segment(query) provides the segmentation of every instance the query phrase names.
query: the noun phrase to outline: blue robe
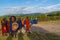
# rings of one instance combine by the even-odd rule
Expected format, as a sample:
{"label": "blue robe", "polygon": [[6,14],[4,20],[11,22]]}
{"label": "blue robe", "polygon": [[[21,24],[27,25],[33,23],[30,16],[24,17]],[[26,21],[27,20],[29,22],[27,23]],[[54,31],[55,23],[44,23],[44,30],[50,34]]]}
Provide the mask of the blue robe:
{"label": "blue robe", "polygon": [[12,22],[10,22],[10,32],[12,32]]}
{"label": "blue robe", "polygon": [[19,25],[18,29],[22,29],[22,21],[20,20],[21,21],[17,21],[18,25]]}
{"label": "blue robe", "polygon": [[38,20],[35,19],[33,20],[34,24],[37,24]]}
{"label": "blue robe", "polygon": [[32,25],[33,24],[37,24],[38,20],[35,19],[30,21]]}

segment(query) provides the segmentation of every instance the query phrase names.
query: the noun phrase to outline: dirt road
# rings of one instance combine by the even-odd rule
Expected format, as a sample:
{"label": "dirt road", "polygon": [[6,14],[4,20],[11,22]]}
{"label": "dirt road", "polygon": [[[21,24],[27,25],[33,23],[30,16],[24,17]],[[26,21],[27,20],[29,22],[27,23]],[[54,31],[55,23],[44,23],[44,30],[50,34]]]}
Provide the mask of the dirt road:
{"label": "dirt road", "polygon": [[60,34],[60,21],[57,22],[55,21],[52,22],[52,21],[48,22],[40,22],[37,24],[32,25],[31,30],[34,31],[38,31],[46,33],[50,32],[51,33],[55,33]]}

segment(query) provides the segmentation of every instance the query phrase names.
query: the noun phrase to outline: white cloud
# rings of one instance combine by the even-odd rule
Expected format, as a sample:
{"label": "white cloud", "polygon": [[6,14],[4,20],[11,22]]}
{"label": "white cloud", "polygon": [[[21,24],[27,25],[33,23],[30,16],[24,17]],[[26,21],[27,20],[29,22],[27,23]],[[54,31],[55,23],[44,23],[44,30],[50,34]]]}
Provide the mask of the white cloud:
{"label": "white cloud", "polygon": [[56,4],[54,5],[43,7],[37,6],[39,7],[27,7],[23,10],[27,11],[32,12],[34,13],[35,12],[45,12],[43,13],[47,12],[56,11],[60,11],[60,4]]}
{"label": "white cloud", "polygon": [[45,13],[48,12],[56,11],[60,11],[60,4],[57,4],[53,5],[44,7],[36,6],[32,6],[28,7],[30,6],[24,7],[19,7],[21,6],[15,7],[0,7],[0,13],[3,13],[0,15],[11,14],[17,14],[15,13],[20,14],[18,13],[22,14],[20,13],[26,14],[39,12]]}
{"label": "white cloud", "polygon": [[54,5],[53,5],[45,7],[46,10],[49,10],[46,12],[56,11],[60,11],[60,4],[56,4]]}

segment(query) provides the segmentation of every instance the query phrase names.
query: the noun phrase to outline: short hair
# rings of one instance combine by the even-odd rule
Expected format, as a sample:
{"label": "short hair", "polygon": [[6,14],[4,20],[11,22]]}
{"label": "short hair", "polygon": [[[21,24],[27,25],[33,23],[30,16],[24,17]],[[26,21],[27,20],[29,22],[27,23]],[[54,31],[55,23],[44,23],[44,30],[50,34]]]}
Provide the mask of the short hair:
{"label": "short hair", "polygon": [[10,17],[10,21],[12,21],[12,17],[14,18],[14,21],[16,21],[16,17],[14,16],[12,16]]}

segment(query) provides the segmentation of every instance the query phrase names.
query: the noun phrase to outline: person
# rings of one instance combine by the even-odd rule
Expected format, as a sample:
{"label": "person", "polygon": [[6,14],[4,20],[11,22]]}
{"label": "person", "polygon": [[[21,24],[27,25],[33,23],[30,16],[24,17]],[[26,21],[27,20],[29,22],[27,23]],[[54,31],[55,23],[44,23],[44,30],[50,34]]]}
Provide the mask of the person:
{"label": "person", "polygon": [[30,21],[28,17],[27,16],[25,20],[26,28],[26,32],[31,33],[30,30]]}
{"label": "person", "polygon": [[2,30],[2,35],[5,36],[6,34],[7,29],[6,28],[6,21],[4,17],[2,21],[1,20]]}
{"label": "person", "polygon": [[10,26],[11,30],[10,28],[11,32],[11,35],[16,38],[17,31],[18,25],[18,23],[16,21],[16,17],[15,16],[11,16],[10,21],[11,19]]}
{"label": "person", "polygon": [[25,19],[22,19],[22,32],[24,35],[26,31],[25,28]]}
{"label": "person", "polygon": [[37,24],[38,20],[36,17],[33,21],[34,24]]}
{"label": "person", "polygon": [[20,17],[19,17],[17,22],[19,26],[18,29],[21,33],[22,31],[22,21]]}
{"label": "person", "polygon": [[22,25],[24,28],[24,23],[25,19],[22,19]]}
{"label": "person", "polygon": [[7,22],[7,33],[11,34],[10,33],[10,17]]}

